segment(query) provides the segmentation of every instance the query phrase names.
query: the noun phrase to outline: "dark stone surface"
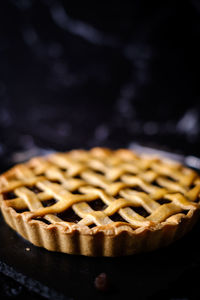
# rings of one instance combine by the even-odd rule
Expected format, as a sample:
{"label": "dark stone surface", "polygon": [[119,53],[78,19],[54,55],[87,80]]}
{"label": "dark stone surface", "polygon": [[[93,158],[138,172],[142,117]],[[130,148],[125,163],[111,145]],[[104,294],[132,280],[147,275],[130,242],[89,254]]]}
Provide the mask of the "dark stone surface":
{"label": "dark stone surface", "polygon": [[[153,3],[145,0],[120,2],[109,1],[105,4],[101,2],[46,0],[8,0],[0,2],[0,164],[0,168],[2,172],[10,166],[34,155],[43,154],[53,150],[66,150],[74,148],[89,148],[94,146],[127,147],[134,141],[150,146],[190,155],[200,156],[200,89],[198,80],[200,67],[199,46],[200,23],[199,19],[200,11],[199,1],[157,1]],[[0,280],[1,287],[11,281],[2,276]],[[0,288],[0,297],[5,296],[4,289]],[[190,296],[186,291],[181,297],[186,298]],[[21,291],[20,285],[15,291]],[[172,285],[171,290],[176,291]]]}
{"label": "dark stone surface", "polygon": [[23,295],[29,299],[29,290],[31,299],[41,299],[42,296],[48,299],[58,300],[81,299],[124,299],[135,296],[129,299],[147,300],[145,299],[161,299],[165,300],[174,299],[198,299],[199,293],[198,288],[200,261],[199,254],[200,248],[200,244],[196,243],[196,238],[199,234],[200,224],[197,224],[193,230],[180,240],[174,243],[170,246],[156,251],[125,257],[114,258],[74,256],[61,253],[53,253],[42,248],[36,247],[23,239],[10,228],[0,218],[0,241],[4,246],[0,248],[0,271],[13,279],[10,279],[3,276],[0,282],[1,286],[1,293],[13,298],[21,299]]}

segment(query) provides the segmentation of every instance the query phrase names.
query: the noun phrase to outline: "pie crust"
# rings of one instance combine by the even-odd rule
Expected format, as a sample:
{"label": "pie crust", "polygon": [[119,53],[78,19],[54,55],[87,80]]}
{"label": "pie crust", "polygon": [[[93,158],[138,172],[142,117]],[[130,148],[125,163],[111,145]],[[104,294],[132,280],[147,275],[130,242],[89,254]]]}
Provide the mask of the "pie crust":
{"label": "pie crust", "polygon": [[200,176],[193,170],[185,167],[179,163],[155,156],[140,155],[126,149],[113,150],[102,148],[94,148],[88,151],[84,150],[75,150],[64,153],[56,153],[43,157],[36,157],[25,163],[17,165],[0,176],[0,205],[2,213],[7,224],[25,238],[35,245],[53,251],[91,256],[116,256],[129,255],[141,252],[150,251],[168,245],[188,232],[199,218]]}

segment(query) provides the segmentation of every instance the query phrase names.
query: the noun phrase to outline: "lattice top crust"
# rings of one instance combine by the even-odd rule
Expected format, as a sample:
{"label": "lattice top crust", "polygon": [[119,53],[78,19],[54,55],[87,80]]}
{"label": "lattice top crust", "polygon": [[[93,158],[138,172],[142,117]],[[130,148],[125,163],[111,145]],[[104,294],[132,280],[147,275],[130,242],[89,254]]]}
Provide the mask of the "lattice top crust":
{"label": "lattice top crust", "polygon": [[176,223],[193,211],[199,209],[200,179],[196,172],[178,163],[152,156],[139,155],[129,150],[123,149],[113,151],[108,149],[100,148],[94,148],[88,151],[82,150],[75,150],[65,153],[57,153],[44,157],[37,157],[24,164],[17,165],[0,177],[0,187],[1,203],[13,209],[16,213],[21,214],[32,220],[49,224],[61,224],[65,226],[74,226],[78,228],[87,228],[88,231],[101,229],[105,230],[114,227],[127,226],[133,230],[140,228],[157,228],[165,223]]}

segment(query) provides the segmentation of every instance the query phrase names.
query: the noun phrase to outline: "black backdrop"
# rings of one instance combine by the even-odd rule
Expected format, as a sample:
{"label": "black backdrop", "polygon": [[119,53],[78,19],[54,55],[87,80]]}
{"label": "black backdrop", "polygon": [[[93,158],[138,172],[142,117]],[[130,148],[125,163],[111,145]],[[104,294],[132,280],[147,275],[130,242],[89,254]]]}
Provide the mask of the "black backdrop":
{"label": "black backdrop", "polygon": [[198,40],[200,31],[200,24],[199,20],[200,6],[197,1],[166,1],[150,3],[144,0],[121,3],[114,1],[104,4],[100,2],[59,1],[10,0],[1,2],[0,17],[0,105],[1,155],[6,154],[9,158],[10,152],[26,150],[33,146],[62,150],[80,147],[88,148],[96,145],[114,147],[127,147],[132,140],[150,144],[198,155],[200,146],[199,139],[200,130],[199,123],[199,69],[200,65]]}
{"label": "black backdrop", "polygon": [[22,158],[21,154],[29,155],[43,153],[44,149],[65,150],[76,148],[89,148],[94,146],[127,147],[134,141],[148,145],[186,154],[200,155],[200,110],[199,97],[200,89],[199,80],[200,58],[199,36],[200,32],[200,5],[198,0],[188,1],[107,1],[104,5],[103,1],[98,1],[20,0],[0,1],[0,151],[1,171]]}

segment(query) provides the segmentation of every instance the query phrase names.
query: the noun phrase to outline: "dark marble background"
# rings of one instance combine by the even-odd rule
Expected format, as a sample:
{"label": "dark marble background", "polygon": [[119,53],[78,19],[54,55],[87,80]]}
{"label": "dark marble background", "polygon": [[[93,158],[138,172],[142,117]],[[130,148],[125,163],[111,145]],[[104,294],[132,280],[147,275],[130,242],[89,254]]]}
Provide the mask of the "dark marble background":
{"label": "dark marble background", "polygon": [[[134,141],[147,145],[182,153],[200,156],[200,86],[199,82],[200,54],[199,40],[200,30],[200,5],[198,0],[186,1],[108,1],[104,3],[101,1],[17,0],[0,1],[0,153],[1,171],[24,158],[51,150],[66,150],[74,148],[89,148],[94,146],[127,147]],[[0,279],[0,290],[4,280]]]}

